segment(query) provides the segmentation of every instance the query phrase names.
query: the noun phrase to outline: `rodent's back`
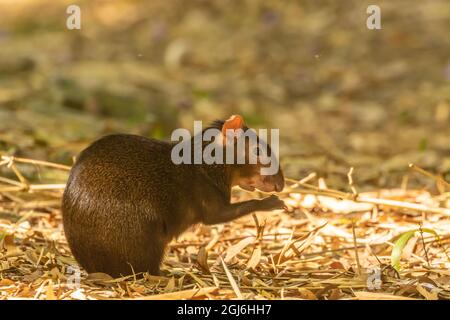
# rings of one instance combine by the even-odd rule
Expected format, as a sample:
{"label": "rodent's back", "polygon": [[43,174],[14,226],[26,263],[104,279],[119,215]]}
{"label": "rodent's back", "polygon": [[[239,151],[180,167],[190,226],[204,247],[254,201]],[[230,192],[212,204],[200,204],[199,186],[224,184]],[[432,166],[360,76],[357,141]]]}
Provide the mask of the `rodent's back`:
{"label": "rodent's back", "polygon": [[145,196],[146,199],[152,198],[156,193],[152,186],[157,187],[170,183],[170,175],[171,167],[170,154],[171,146],[167,143],[133,135],[117,134],[103,137],[92,144],[81,153],[74,166],[70,175],[68,185],[83,184],[84,193],[93,192],[98,199],[115,200],[130,200],[130,195],[136,200],[144,200],[138,198]]}
{"label": "rodent's back", "polygon": [[[173,237],[169,224],[176,212],[177,202],[173,195],[175,190],[174,166],[170,159],[171,144],[133,135],[120,134],[107,136],[95,142],[81,153],[72,170],[63,197],[62,207],[64,228],[69,245],[74,255],[82,266],[89,272],[105,272],[115,276],[131,273],[130,263],[137,272],[144,271],[157,272],[165,244]],[[142,250],[143,243],[146,243],[146,251]]]}

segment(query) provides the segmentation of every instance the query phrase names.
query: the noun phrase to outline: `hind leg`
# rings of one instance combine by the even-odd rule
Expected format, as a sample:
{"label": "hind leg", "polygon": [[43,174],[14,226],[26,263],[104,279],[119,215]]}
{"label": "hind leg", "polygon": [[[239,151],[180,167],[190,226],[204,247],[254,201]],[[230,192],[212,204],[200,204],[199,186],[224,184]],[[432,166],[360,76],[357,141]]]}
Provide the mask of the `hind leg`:
{"label": "hind leg", "polygon": [[147,272],[152,275],[160,275],[160,266],[163,259],[166,243],[161,243],[148,242],[148,247],[140,249],[142,251],[133,256],[129,256],[130,263],[128,265],[130,269],[132,266],[135,273],[143,272]]}

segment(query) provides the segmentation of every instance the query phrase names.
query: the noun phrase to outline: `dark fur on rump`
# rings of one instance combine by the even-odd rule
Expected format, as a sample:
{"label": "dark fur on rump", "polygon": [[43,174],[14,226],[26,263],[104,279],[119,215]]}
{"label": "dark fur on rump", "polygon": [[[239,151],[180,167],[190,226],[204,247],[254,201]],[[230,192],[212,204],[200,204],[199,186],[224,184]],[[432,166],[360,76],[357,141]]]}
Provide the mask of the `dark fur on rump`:
{"label": "dark fur on rump", "polygon": [[[62,208],[64,229],[70,249],[77,260],[88,272],[104,272],[116,277],[133,273],[146,272],[158,275],[165,248],[169,242],[191,226],[201,222],[208,224],[223,223],[256,210],[269,210],[282,207],[283,203],[276,199],[253,200],[238,204],[230,204],[231,188],[235,178],[243,174],[252,166],[216,165],[212,166],[204,165],[174,164],[171,159],[171,151],[174,144],[134,135],[116,134],[101,138],[84,150],[79,156],[71,171],[62,202]],[[220,130],[224,121],[216,121],[212,125]],[[282,176],[280,172],[272,183],[282,183]]]}

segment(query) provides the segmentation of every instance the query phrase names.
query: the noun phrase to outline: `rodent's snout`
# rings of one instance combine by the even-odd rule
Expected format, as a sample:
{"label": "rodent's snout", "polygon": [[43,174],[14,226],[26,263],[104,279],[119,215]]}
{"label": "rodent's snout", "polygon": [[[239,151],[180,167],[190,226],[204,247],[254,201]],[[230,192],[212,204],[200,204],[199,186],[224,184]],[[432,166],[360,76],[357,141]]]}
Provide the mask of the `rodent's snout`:
{"label": "rodent's snout", "polygon": [[256,176],[250,179],[241,179],[238,184],[242,189],[249,191],[253,191],[257,189],[264,192],[281,192],[284,188],[285,184],[283,174],[279,172],[277,175],[267,176]]}
{"label": "rodent's snout", "polygon": [[276,192],[281,192],[284,188],[285,183],[283,174],[281,170],[280,168],[280,171],[275,175],[263,177],[263,187],[258,187],[258,190],[259,189],[266,192],[271,192],[275,191]]}
{"label": "rodent's snout", "polygon": [[275,175],[263,175],[258,171],[253,171],[251,175],[243,176],[239,176],[233,180],[232,185],[238,185],[243,189],[249,191],[253,191],[257,189],[264,192],[280,192],[284,189],[285,183],[283,172],[282,172],[280,167],[278,171]]}

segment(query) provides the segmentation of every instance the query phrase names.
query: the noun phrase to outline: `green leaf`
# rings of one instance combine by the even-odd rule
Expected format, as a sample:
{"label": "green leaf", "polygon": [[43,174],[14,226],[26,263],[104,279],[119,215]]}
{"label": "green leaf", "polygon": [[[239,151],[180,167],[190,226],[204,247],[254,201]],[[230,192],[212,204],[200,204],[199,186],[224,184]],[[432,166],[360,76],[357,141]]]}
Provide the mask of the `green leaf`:
{"label": "green leaf", "polygon": [[421,228],[423,229],[417,229],[409,231],[406,232],[402,234],[396,242],[393,248],[391,255],[391,264],[398,272],[400,269],[400,261],[402,254],[404,248],[409,240],[413,237],[416,232],[429,233],[435,235],[435,236],[439,241],[439,236],[434,230],[426,228]]}

